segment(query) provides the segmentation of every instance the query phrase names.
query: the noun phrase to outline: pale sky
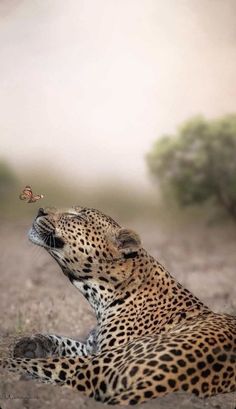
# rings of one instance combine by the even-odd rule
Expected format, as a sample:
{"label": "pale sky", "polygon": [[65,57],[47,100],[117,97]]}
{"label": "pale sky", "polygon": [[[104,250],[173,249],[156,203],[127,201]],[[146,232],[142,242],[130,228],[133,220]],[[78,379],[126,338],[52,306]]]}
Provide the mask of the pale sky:
{"label": "pale sky", "polygon": [[43,161],[51,166],[70,175],[75,173],[81,180],[95,183],[105,178],[119,178],[124,181],[142,183],[148,181],[147,170],[144,157],[157,137],[164,133],[173,132],[178,124],[193,115],[201,113],[209,117],[236,111],[236,0],[30,0],[0,0],[0,156],[8,158],[14,166],[21,168],[23,164]]}

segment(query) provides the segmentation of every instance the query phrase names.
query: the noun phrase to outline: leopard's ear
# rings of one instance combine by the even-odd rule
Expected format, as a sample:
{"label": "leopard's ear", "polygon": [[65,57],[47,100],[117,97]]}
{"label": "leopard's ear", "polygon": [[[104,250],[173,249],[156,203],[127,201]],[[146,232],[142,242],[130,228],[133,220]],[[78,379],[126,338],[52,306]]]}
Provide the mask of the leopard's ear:
{"label": "leopard's ear", "polygon": [[125,258],[132,258],[136,256],[138,250],[141,246],[141,241],[139,235],[133,231],[129,229],[121,228],[117,233],[115,237],[115,241],[117,249],[122,253]]}

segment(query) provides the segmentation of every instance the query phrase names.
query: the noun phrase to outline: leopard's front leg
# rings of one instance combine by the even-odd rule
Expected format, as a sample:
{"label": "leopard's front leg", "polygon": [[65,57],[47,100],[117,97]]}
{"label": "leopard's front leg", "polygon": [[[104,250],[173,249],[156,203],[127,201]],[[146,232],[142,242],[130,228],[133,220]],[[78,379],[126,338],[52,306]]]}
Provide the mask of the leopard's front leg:
{"label": "leopard's front leg", "polygon": [[41,358],[53,356],[88,356],[87,346],[86,344],[76,340],[56,335],[52,335],[36,334],[36,335],[21,338],[16,344],[13,351],[13,356],[16,358],[20,357],[31,358]]}
{"label": "leopard's front leg", "polygon": [[4,368],[12,372],[23,374],[27,374],[45,383],[48,383],[66,385],[66,381],[72,377],[77,373],[78,369],[86,369],[87,365],[86,358],[80,357],[63,357],[57,358],[55,357],[45,358],[46,359],[40,358],[14,358],[0,359],[0,367]]}
{"label": "leopard's front leg", "polygon": [[[27,374],[36,379],[44,383],[50,383],[56,385],[65,386],[80,392],[88,397],[92,397],[99,401],[105,401],[106,394],[108,393],[107,399],[111,397],[108,387],[108,379],[104,379],[103,373],[104,369],[108,368],[105,364],[105,360],[95,356],[89,357],[64,357],[39,359],[23,358],[18,358],[0,359],[0,367],[19,374]],[[112,365],[109,369],[109,373],[117,379],[120,375]],[[101,380],[99,380],[98,371],[99,373],[101,369]]]}

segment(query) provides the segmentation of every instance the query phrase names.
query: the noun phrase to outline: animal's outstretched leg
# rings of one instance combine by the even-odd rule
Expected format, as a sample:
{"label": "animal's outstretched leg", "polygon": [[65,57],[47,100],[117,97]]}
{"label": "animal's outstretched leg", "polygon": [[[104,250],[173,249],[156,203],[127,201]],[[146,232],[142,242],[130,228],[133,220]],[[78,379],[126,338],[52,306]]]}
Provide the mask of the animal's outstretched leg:
{"label": "animal's outstretched leg", "polygon": [[86,358],[78,357],[74,358],[70,357],[52,357],[48,358],[14,358],[0,359],[0,367],[7,369],[12,372],[15,372],[21,374],[28,374],[35,378],[36,378],[45,383],[60,384],[62,385],[65,384],[66,380],[74,376],[77,372],[80,367],[81,370],[86,369],[87,365]]}
{"label": "animal's outstretched leg", "polygon": [[17,358],[19,357],[34,358],[42,358],[52,356],[87,356],[87,349],[86,344],[76,340],[56,335],[51,335],[38,334],[28,337],[24,337],[19,340],[14,347],[13,356]]}
{"label": "animal's outstretched leg", "polygon": [[[117,356],[112,352],[107,352],[99,356],[95,356],[88,358],[78,357],[74,358],[68,357],[38,359],[22,358],[7,359],[0,362],[1,366],[11,371],[30,375],[34,378],[36,378],[45,383],[49,383],[57,385],[66,386],[98,401],[111,404],[119,404],[124,405],[143,402],[148,399],[155,396],[154,394],[150,395],[150,387],[151,383],[148,379],[144,381],[142,371],[136,370],[136,366],[131,363],[125,362],[123,354]],[[158,396],[162,396],[169,392],[168,388],[161,389],[161,385]],[[159,375],[158,379],[162,381],[164,377]]]}

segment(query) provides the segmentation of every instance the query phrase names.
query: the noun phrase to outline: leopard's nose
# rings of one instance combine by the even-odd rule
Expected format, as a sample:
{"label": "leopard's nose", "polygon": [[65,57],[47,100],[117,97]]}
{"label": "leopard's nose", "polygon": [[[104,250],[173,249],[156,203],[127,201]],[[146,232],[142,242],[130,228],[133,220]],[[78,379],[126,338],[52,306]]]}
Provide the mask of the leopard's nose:
{"label": "leopard's nose", "polygon": [[45,212],[43,208],[39,208],[38,212],[37,217],[46,216],[48,213]]}

